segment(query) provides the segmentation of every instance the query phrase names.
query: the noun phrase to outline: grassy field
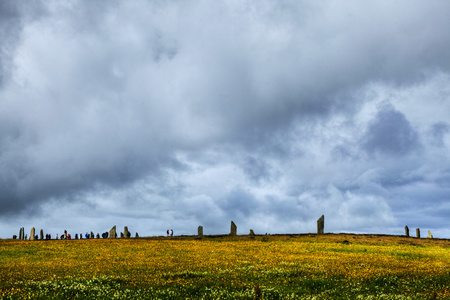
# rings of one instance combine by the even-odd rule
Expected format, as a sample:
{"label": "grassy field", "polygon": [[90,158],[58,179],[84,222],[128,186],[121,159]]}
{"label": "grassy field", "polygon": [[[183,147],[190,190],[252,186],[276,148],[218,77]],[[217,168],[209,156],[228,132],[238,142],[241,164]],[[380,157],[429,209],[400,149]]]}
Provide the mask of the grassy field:
{"label": "grassy field", "polygon": [[190,237],[54,241],[34,241],[0,240],[0,298],[5,299],[226,299],[450,299],[450,241],[387,236],[327,234],[323,235],[291,235],[269,236],[207,237],[200,240]]}

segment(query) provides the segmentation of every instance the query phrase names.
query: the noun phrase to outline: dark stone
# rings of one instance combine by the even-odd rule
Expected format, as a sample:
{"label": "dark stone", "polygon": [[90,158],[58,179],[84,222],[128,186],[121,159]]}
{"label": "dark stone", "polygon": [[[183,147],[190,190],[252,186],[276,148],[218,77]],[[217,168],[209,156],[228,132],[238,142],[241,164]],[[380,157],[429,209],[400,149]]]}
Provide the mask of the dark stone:
{"label": "dark stone", "polygon": [[406,237],[409,237],[409,230],[408,226],[405,226],[405,233]]}
{"label": "dark stone", "polygon": [[322,215],[317,221],[317,234],[324,234],[324,215]]}
{"label": "dark stone", "polygon": [[120,234],[121,239],[122,238],[124,238],[124,235],[122,231]]}
{"label": "dark stone", "polygon": [[42,230],[41,228],[40,233],[40,240],[43,240],[44,238],[43,228]]}
{"label": "dark stone", "polygon": [[129,238],[130,236],[130,232],[129,234],[128,228],[126,225],[124,228],[124,236],[125,238]]}
{"label": "dark stone", "polygon": [[139,238],[139,236],[137,232],[136,233],[135,238]]}
{"label": "dark stone", "polygon": [[420,238],[420,230],[418,227],[416,230],[416,234],[417,238]]}
{"label": "dark stone", "polygon": [[237,228],[236,224],[232,221],[231,222],[230,235],[232,236],[236,236],[237,234]]}
{"label": "dark stone", "polygon": [[198,226],[198,238],[203,238],[203,226]]}

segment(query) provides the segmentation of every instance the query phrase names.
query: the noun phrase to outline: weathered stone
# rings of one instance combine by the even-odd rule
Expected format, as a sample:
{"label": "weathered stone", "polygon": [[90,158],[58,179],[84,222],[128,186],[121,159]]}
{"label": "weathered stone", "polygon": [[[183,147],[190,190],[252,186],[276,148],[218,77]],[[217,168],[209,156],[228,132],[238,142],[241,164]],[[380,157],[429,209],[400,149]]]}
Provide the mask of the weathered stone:
{"label": "weathered stone", "polygon": [[116,226],[113,226],[109,233],[109,238],[116,238]]}
{"label": "weathered stone", "polygon": [[139,238],[139,236],[137,232],[136,233],[135,238]]}
{"label": "weathered stone", "polygon": [[22,227],[21,229],[20,227],[19,235],[19,239],[22,240],[24,239],[24,227]]}
{"label": "weathered stone", "polygon": [[232,236],[236,236],[237,234],[237,228],[236,224],[232,221],[231,222],[230,235]]}
{"label": "weathered stone", "polygon": [[432,240],[433,236],[430,231],[429,229],[428,231],[428,238],[431,238]]}
{"label": "weathered stone", "polygon": [[317,221],[317,234],[323,234],[324,232],[324,215],[322,215]]}
{"label": "weathered stone", "polygon": [[128,228],[126,225],[124,228],[124,236],[125,238],[129,238],[130,236],[129,237],[130,234],[128,230]]}
{"label": "weathered stone", "polygon": [[409,237],[409,230],[408,226],[405,226],[405,233],[406,237]]}
{"label": "weathered stone", "polygon": [[417,238],[420,238],[420,230],[418,227],[416,230],[416,234]]}
{"label": "weathered stone", "polygon": [[253,230],[254,229],[250,229],[250,238],[255,238],[255,234]]}
{"label": "weathered stone", "polygon": [[35,229],[33,226],[30,233],[30,240],[34,240],[35,238]]}
{"label": "weathered stone", "polygon": [[124,233],[122,231],[120,234],[121,239],[122,238],[124,238]]}
{"label": "weathered stone", "polygon": [[198,226],[198,238],[203,238],[203,226]]}
{"label": "weathered stone", "polygon": [[43,240],[44,238],[43,228],[42,230],[41,228],[40,233],[40,240]]}

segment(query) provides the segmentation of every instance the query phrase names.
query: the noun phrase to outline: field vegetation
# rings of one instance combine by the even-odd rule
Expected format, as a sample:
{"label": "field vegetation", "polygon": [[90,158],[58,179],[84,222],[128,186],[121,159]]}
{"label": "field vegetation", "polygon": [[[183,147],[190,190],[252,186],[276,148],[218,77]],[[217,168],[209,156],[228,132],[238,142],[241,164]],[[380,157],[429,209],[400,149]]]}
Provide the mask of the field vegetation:
{"label": "field vegetation", "polygon": [[450,241],[445,240],[369,235],[328,234],[324,235],[278,235],[249,237],[207,236],[200,240],[193,237],[72,240],[31,241],[0,240],[0,298],[5,299],[239,299],[450,299]]}

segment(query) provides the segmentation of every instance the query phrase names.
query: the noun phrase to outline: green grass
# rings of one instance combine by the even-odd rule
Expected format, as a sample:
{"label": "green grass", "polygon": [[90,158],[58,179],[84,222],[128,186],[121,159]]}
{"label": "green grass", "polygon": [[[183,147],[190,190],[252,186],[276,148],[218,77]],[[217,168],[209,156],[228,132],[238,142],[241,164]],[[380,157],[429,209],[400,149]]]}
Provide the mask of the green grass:
{"label": "green grass", "polygon": [[195,239],[191,238],[167,239],[131,239],[76,241],[37,241],[33,242],[0,240],[0,299],[7,299],[450,299],[450,242],[442,240],[421,240],[398,237],[385,237],[334,235],[313,236],[257,236],[254,240],[248,237]]}

